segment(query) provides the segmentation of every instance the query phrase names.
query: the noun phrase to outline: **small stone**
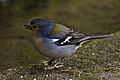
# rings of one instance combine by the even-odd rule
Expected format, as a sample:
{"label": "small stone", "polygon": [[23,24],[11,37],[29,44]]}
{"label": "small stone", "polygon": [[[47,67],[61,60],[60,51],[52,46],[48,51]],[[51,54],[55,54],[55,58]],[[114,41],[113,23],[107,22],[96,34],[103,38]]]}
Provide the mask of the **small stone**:
{"label": "small stone", "polygon": [[92,53],[92,55],[95,55],[95,53]]}
{"label": "small stone", "polygon": [[20,77],[23,78],[23,76]]}
{"label": "small stone", "polygon": [[33,79],[33,80],[37,80],[35,79],[37,78]]}
{"label": "small stone", "polygon": [[47,78],[49,75],[46,75]]}

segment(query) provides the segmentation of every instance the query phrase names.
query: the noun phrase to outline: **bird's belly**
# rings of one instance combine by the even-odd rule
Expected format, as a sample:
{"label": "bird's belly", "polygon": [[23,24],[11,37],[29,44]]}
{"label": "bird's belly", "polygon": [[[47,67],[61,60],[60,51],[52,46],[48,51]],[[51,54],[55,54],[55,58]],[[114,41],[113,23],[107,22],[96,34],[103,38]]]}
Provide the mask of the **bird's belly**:
{"label": "bird's belly", "polygon": [[51,41],[49,40],[44,40],[40,38],[38,39],[39,38],[34,38],[33,41],[35,46],[39,52],[43,55],[47,57],[54,58],[62,58],[72,55],[76,50],[76,46],[74,45],[58,46]]}

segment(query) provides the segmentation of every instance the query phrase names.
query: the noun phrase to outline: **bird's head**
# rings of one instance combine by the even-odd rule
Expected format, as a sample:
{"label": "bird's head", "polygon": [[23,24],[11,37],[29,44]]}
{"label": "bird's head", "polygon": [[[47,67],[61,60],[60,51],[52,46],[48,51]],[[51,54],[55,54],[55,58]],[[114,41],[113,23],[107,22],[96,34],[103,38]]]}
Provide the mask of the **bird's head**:
{"label": "bird's head", "polygon": [[50,35],[54,27],[54,23],[53,23],[48,20],[37,18],[39,19],[33,19],[30,23],[29,25],[24,25],[25,27],[25,29],[29,29],[30,30],[38,35],[47,37],[48,36]]}

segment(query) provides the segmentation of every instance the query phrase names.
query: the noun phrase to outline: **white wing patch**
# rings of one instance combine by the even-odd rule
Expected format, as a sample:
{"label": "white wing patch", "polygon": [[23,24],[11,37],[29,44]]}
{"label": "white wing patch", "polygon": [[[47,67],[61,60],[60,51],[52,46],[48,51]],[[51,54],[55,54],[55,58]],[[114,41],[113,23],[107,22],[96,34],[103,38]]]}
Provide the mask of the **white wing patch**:
{"label": "white wing patch", "polygon": [[61,43],[62,44],[63,44],[67,42],[71,42],[69,41],[72,37],[73,36],[69,36],[65,39],[66,40]]}
{"label": "white wing patch", "polygon": [[[70,42],[70,38],[71,40],[72,36],[67,36],[67,38],[62,42],[59,44],[63,44],[67,42]],[[56,42],[60,40],[61,39],[52,39],[53,42]]]}
{"label": "white wing patch", "polygon": [[53,42],[55,42],[59,40],[60,39],[52,39]]}

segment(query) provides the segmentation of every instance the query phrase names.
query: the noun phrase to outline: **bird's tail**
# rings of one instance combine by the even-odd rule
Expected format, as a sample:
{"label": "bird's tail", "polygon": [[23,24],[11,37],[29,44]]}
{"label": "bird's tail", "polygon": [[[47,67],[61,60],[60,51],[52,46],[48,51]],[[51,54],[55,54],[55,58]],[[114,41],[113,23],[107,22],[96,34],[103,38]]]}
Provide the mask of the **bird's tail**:
{"label": "bird's tail", "polygon": [[81,45],[85,43],[96,39],[109,38],[112,36],[108,35],[94,35],[92,36],[87,36],[83,38],[78,41],[78,44]]}

